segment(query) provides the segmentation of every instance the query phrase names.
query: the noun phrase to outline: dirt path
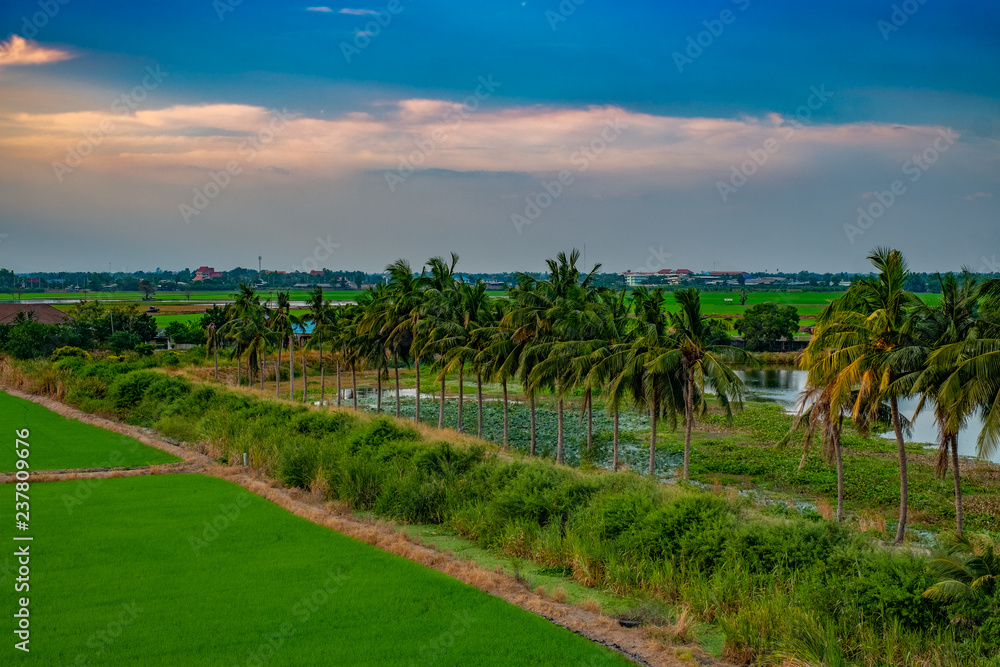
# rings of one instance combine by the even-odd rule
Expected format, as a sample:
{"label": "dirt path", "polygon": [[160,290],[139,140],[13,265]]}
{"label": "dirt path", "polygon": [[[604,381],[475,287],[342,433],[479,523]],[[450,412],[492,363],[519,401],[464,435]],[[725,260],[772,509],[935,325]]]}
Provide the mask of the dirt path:
{"label": "dirt path", "polygon": [[[40,482],[163,474],[193,473],[209,475],[233,482],[307,520],[441,572],[538,615],[623,655],[638,664],[656,667],[689,667],[693,664],[720,666],[725,664],[705,655],[700,649],[688,646],[667,646],[655,636],[663,632],[662,628],[624,628],[615,619],[571,605],[557,602],[529,590],[509,576],[479,567],[475,563],[444,554],[409,537],[404,526],[399,531],[394,524],[361,520],[314,495],[299,489],[290,489],[250,468],[219,465],[203,452],[169,443],[157,437],[152,430],[124,424],[84,412],[50,398],[28,394],[3,386],[7,393],[43,406],[63,416],[137,439],[144,444],[178,456],[183,462],[143,467],[42,471],[32,474],[31,481]],[[14,474],[0,474],[0,483],[14,482]]]}

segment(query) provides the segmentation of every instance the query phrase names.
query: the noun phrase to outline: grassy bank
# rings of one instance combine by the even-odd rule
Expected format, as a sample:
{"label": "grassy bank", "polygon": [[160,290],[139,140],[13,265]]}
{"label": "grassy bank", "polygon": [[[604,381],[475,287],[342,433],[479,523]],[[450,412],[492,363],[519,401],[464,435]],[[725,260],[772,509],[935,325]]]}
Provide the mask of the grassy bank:
{"label": "grassy bank", "polygon": [[[638,596],[683,608],[725,635],[724,655],[737,663],[778,664],[791,657],[809,664],[996,665],[999,636],[972,623],[951,623],[956,617],[971,618],[970,611],[925,598],[922,593],[934,582],[925,557],[911,550],[885,550],[867,536],[823,519],[819,513],[775,512],[741,495],[659,483],[638,475],[574,469],[498,452],[495,448],[458,435],[348,411],[314,409],[188,380],[175,371],[164,374],[153,359],[129,361],[72,361],[57,369],[44,362],[4,370],[4,380],[62,396],[85,409],[154,428],[173,438],[205,446],[222,462],[241,459],[245,451],[253,464],[289,485],[308,489],[353,508],[408,523],[436,526],[467,538],[494,554],[527,559],[549,572],[567,573],[582,585],[620,595]],[[743,443],[699,444],[696,466],[716,462],[697,471],[706,481],[717,475],[768,478],[765,461],[756,471],[724,473],[718,468],[745,460],[745,455],[705,456],[708,451],[725,453],[728,446],[753,448],[782,429],[767,408],[739,416],[731,432],[707,419],[702,434]],[[667,433],[662,444],[668,451],[677,435]],[[878,459],[877,443],[870,458]]]}

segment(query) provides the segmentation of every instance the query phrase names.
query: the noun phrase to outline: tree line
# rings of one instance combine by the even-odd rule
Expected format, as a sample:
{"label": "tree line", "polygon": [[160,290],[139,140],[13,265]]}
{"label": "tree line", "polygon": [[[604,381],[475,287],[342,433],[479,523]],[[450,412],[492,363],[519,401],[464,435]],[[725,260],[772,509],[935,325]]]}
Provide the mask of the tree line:
{"label": "tree line", "polygon": [[[327,368],[336,373],[336,405],[343,404],[342,377],[349,374],[355,410],[358,370],[376,372],[377,409],[381,410],[383,382],[395,382],[396,414],[400,413],[399,367],[413,365],[421,388],[421,372],[430,372],[439,389],[438,427],[445,427],[446,379],[458,378],[458,426],[461,430],[465,376],[475,376],[478,435],[482,435],[482,386],[485,381],[501,385],[504,408],[503,446],[507,446],[508,383],[519,384],[530,410],[530,454],[535,455],[535,399],[543,394],[554,398],[557,417],[556,461],[564,461],[563,423],[567,399],[577,396],[588,423],[587,447],[593,446],[592,419],[595,399],[601,400],[614,421],[612,467],[618,469],[618,413],[625,407],[642,410],[650,419],[649,474],[655,473],[656,434],[661,425],[685,427],[682,477],[689,478],[691,432],[697,416],[708,410],[708,395],[728,414],[741,406],[748,390],[733,367],[756,362],[744,351],[730,345],[723,323],[702,313],[699,291],[689,287],[668,292],[658,287],[617,290],[593,284],[600,264],[584,273],[577,250],[550,259],[545,277],[522,274],[504,297],[490,297],[481,281],[470,284],[455,272],[459,256],[433,257],[416,273],[403,258],[387,266],[388,281],[364,292],[355,304],[331,307],[318,287],[310,295],[307,314],[297,318],[291,311],[287,293],[279,293],[276,308],[263,304],[251,286],[242,285],[234,304],[218,311],[206,329],[209,350],[230,344],[233,357],[246,365],[246,378],[263,382],[269,353],[276,352],[276,392],[281,393],[281,353],[289,357],[289,396],[295,398],[294,354],[319,351],[320,401],[325,400]],[[905,288],[911,275],[899,251],[877,248],[870,256],[875,272],[853,284],[818,315],[815,334],[798,363],[809,375],[795,427],[807,444],[819,435],[826,458],[838,468],[838,519],[843,519],[843,455],[839,439],[846,420],[863,434],[891,429],[897,441],[900,470],[900,518],[896,541],[904,538],[909,498],[903,433],[909,424],[897,405],[903,397],[920,397],[920,410],[932,410],[940,430],[939,476],[954,468],[957,529],[963,530],[957,433],[972,415],[979,414],[985,424],[979,436],[979,455],[994,453],[1000,431],[1000,319],[996,318],[1000,280],[980,280],[973,273],[939,276],[943,297],[938,305],[928,306]],[[417,390],[414,420],[421,420],[422,396]]]}

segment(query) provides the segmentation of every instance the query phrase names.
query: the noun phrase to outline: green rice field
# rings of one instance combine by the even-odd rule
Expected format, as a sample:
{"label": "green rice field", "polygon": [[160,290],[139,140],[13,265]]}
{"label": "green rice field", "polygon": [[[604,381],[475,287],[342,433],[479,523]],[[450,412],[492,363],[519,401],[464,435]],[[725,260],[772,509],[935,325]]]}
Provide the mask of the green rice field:
{"label": "green rice field", "polygon": [[[28,429],[30,448],[29,462],[31,471],[100,467],[114,467],[169,463],[182,460],[166,452],[144,445],[132,438],[63,417],[35,403],[0,392],[0,423],[14,430]],[[14,471],[15,459],[6,455],[0,463],[0,472]]]}
{"label": "green rice field", "polygon": [[[30,625],[30,654],[21,653],[8,641],[0,651],[2,665],[210,665],[215,666],[412,665],[626,665],[626,659],[561,627],[443,574],[309,522],[229,482],[205,476],[185,474],[104,479],[85,500],[68,508],[63,501],[83,480],[32,484]],[[12,576],[7,555],[0,557],[0,584],[7,591]],[[3,618],[11,619],[17,603],[11,593],[0,602]],[[4,498],[13,501],[14,485],[4,485]]]}

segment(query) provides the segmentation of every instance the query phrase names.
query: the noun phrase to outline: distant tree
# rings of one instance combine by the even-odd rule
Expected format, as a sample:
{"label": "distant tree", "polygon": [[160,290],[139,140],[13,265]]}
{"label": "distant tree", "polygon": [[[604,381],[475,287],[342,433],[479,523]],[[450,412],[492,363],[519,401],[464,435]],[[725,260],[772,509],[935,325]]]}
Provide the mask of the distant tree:
{"label": "distant tree", "polygon": [[742,289],[740,293],[740,303],[741,305],[745,305],[748,298],[748,293],[746,289]]}
{"label": "distant tree", "polygon": [[150,281],[143,279],[138,282],[138,287],[139,291],[143,293],[143,300],[148,300],[156,294],[156,288]]}
{"label": "distant tree", "polygon": [[772,303],[763,303],[752,306],[745,312],[744,317],[735,323],[735,328],[744,336],[747,350],[756,351],[764,350],[772,344],[782,338],[792,339],[797,332],[799,319],[797,309],[792,306],[782,306]]}

